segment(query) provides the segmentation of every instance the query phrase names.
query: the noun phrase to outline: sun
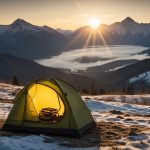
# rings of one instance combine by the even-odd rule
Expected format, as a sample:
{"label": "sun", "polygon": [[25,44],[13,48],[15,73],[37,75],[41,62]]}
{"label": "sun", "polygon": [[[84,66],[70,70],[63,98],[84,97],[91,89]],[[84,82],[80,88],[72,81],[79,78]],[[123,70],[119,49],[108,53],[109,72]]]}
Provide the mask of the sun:
{"label": "sun", "polygon": [[89,20],[89,25],[93,28],[95,29],[99,27],[100,23],[100,20],[98,18],[94,18]]}

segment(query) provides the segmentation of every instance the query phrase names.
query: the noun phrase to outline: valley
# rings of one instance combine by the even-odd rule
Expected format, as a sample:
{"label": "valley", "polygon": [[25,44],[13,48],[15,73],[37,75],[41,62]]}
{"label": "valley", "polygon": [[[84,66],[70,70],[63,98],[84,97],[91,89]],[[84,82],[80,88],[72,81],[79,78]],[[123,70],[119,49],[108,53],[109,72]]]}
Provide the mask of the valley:
{"label": "valley", "polygon": [[[114,91],[119,93],[127,89],[129,85],[128,81],[137,76],[146,73],[149,69],[149,45],[146,43],[150,34],[150,23],[139,23],[128,17],[119,22],[116,22],[110,25],[102,24],[95,30],[88,26],[80,28],[74,31],[60,29],[56,29],[46,26],[40,26],[34,25],[22,19],[16,19],[13,23],[6,25],[0,25],[0,49],[1,63],[0,80],[11,84],[15,75],[21,84],[26,84],[33,80],[45,77],[55,77],[61,78],[70,82],[81,91],[92,91],[93,85],[96,92],[98,94],[102,87],[106,92],[111,93]],[[149,91],[149,84],[144,80],[139,80],[131,83],[135,92],[144,91]],[[77,80],[83,84],[77,84],[79,83],[74,81]],[[102,41],[101,35],[106,41]],[[92,41],[93,37],[95,39],[94,44]]]}

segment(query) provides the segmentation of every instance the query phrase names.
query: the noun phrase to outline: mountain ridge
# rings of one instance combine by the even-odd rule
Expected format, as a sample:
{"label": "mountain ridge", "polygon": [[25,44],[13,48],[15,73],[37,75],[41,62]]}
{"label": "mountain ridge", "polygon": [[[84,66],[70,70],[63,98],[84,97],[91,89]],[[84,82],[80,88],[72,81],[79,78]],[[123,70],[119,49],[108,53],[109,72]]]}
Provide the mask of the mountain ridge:
{"label": "mountain ridge", "polygon": [[[148,59],[146,59],[134,62],[134,63],[131,63],[133,61],[133,60],[130,62],[131,64],[128,65],[124,67],[113,71],[105,72],[105,70],[101,70],[100,68],[104,67],[102,66],[92,67],[87,70],[88,72],[86,73],[85,71],[86,76],[88,76],[96,79],[99,80],[100,83],[103,88],[107,90],[122,90],[123,88],[124,87],[128,85],[130,79],[146,72],[150,71],[150,58]],[[139,81],[137,85],[137,83],[132,83],[134,84],[137,91],[139,91],[143,89],[144,88],[149,90],[150,88],[150,84],[148,85],[142,81]],[[109,64],[112,65],[113,65],[114,62],[113,62]],[[105,64],[106,67],[109,65]]]}
{"label": "mountain ridge", "polygon": [[[72,34],[70,38],[70,42],[68,45],[68,49],[81,48],[88,46],[101,45],[107,45],[105,44],[112,45],[135,45],[150,46],[149,40],[148,40],[150,36],[150,23],[139,23],[133,20],[132,18],[128,17],[126,18],[120,22],[116,22],[110,25],[105,24],[101,24],[97,29],[93,29],[88,26],[86,26],[79,28]],[[88,43],[87,41],[88,38]],[[94,41],[92,40],[95,39]]]}
{"label": "mountain ridge", "polygon": [[87,88],[91,88],[91,84],[94,84],[97,89],[99,85],[97,80],[93,79],[93,78],[78,74],[69,73],[65,73],[65,72],[59,69],[50,67],[46,67],[39,64],[31,60],[29,60],[6,54],[4,54],[0,53],[0,81],[3,82],[8,83],[12,83],[13,78],[16,77],[17,77],[19,83],[23,85],[25,85],[33,81],[34,80],[41,78],[59,78],[67,81],[73,85],[78,89]]}
{"label": "mountain ridge", "polygon": [[[46,57],[50,57],[53,55],[55,55],[61,52],[64,46],[64,44],[66,41],[66,40],[62,34],[51,28],[47,27],[47,28],[34,25],[31,24],[21,19],[18,19],[9,25],[4,25],[0,27],[0,42],[1,40],[0,48],[0,52],[3,53],[10,54],[19,57],[30,59],[37,59]],[[10,48],[9,47],[7,51],[5,47],[6,44],[4,43],[7,43],[7,45],[11,45]],[[13,49],[12,51],[12,47],[13,45]]]}
{"label": "mountain ridge", "polygon": [[[8,79],[9,81],[16,75],[22,83],[26,83],[29,81],[35,80],[36,78],[47,77],[51,76],[61,78],[66,80],[70,82],[78,88],[89,88],[90,90],[92,83],[97,87],[101,86],[109,90],[114,89],[120,88],[131,78],[135,76],[143,73],[150,70],[150,60],[145,60],[137,62],[137,60],[133,60],[127,61],[114,62],[110,64],[104,65],[100,67],[100,72],[97,68],[95,72],[87,74],[79,75],[81,74],[66,73],[57,69],[53,68],[45,67],[34,62],[30,60],[32,60],[51,57],[59,54],[67,50],[88,46],[108,44],[116,44],[114,45],[126,44],[131,45],[129,44],[141,45],[150,47],[150,23],[139,23],[135,21],[132,18],[128,17],[123,20],[109,25],[102,24],[99,28],[95,30],[88,26],[81,27],[76,30],[66,37],[65,35],[61,33],[57,30],[47,26],[39,26],[29,23],[22,19],[17,19],[12,23],[8,25],[0,25],[0,78],[2,80]],[[117,63],[118,67],[128,64],[131,64],[123,68],[110,72],[105,72],[106,69],[115,68],[116,64]],[[149,53],[149,50],[147,50],[143,53]],[[111,77],[118,77],[113,79],[113,82]],[[66,32],[65,30],[60,32]],[[84,44],[87,43],[87,45]]]}
{"label": "mountain ridge", "polygon": [[150,46],[150,23],[139,23],[135,21],[132,18],[128,17],[120,22],[116,22],[110,25],[103,24],[98,28],[94,30],[89,26],[81,27],[74,31],[58,29],[54,29],[45,25],[41,26],[34,25],[22,19],[17,19],[12,23],[8,25],[0,25],[0,52],[10,54],[15,56],[34,60],[35,59],[48,58],[66,51],[78,48],[81,48],[89,46],[100,45],[107,45],[105,44],[112,45],[135,45]]}

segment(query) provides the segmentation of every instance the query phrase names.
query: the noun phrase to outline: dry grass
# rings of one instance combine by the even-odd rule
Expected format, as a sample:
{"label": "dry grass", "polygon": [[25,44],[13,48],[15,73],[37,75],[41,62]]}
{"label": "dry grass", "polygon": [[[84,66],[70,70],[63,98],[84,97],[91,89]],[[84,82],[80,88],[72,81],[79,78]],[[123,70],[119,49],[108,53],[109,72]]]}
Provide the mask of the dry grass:
{"label": "dry grass", "polygon": [[[120,141],[118,141],[122,138],[125,138],[132,135],[139,135],[143,133],[145,131],[149,129],[146,127],[135,125],[130,126],[126,126],[120,123],[108,122],[99,122],[98,124],[97,122],[97,127],[91,130],[80,138],[80,139],[69,138],[65,137],[54,137],[61,143],[59,144],[64,146],[71,147],[102,147],[109,146],[113,148],[114,149],[118,150],[120,149],[119,146],[124,145],[126,145],[126,142]],[[48,138],[44,140],[46,141],[44,142],[48,142]]]}
{"label": "dry grass", "polygon": [[120,123],[108,122],[101,122],[99,123],[98,124],[98,125],[101,131],[101,146],[113,146],[111,147],[118,145],[126,145],[126,143],[124,142],[119,142],[120,139],[123,138],[133,135],[137,135],[141,134],[145,131],[149,129],[146,127],[141,126],[137,125],[126,126]]}

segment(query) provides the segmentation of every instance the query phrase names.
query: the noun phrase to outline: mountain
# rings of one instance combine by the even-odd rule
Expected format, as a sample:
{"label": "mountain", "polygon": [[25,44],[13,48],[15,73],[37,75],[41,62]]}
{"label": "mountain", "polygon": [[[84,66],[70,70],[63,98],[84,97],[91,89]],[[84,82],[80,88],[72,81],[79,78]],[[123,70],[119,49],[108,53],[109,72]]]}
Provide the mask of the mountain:
{"label": "mountain", "polygon": [[138,84],[139,85],[141,86],[143,84],[142,88],[146,90],[146,87],[150,87],[150,71],[146,71],[146,72],[139,74],[129,79],[129,83],[132,84],[136,85],[136,88]]}
{"label": "mountain", "polygon": [[41,27],[39,26],[33,25],[21,19],[16,19],[12,24],[8,25],[1,25],[0,28],[0,52],[3,53],[9,54],[20,57],[31,59],[36,59],[41,58],[50,57],[53,55],[55,55],[61,52],[63,48],[66,41],[65,37],[61,34],[55,30],[49,27],[45,26]]}
{"label": "mountain", "polygon": [[99,84],[97,83],[99,82],[89,77],[83,75],[77,74],[66,73],[58,69],[43,66],[36,63],[34,61],[21,58],[20,58],[6,54],[4,54],[0,53],[0,81],[3,82],[11,83],[14,77],[16,76],[19,82],[20,83],[24,85],[34,80],[41,78],[51,78],[49,77],[55,78],[59,78],[67,81],[74,85],[77,88],[90,88],[92,83],[93,84],[98,88]]}
{"label": "mountain", "polygon": [[133,20],[132,18],[128,17],[126,18],[120,22],[117,22],[110,25],[103,24],[102,23],[98,29],[92,29],[92,28],[88,26],[82,27],[78,29],[70,36],[70,40],[68,44],[68,49],[78,48],[95,45],[103,45],[107,44],[110,45],[110,44],[114,45],[121,44],[125,44],[129,45],[130,44],[135,45],[139,45],[150,46],[150,41],[149,43],[150,35],[150,23],[139,23]]}
{"label": "mountain", "polygon": [[58,28],[55,30],[57,31],[66,37],[68,37],[74,32],[71,30],[66,30]]}
{"label": "mountain", "polygon": [[53,77],[64,78],[66,74],[58,69],[45,67],[34,62],[30,60],[25,60],[27,59],[20,58],[6,54],[0,54],[0,78],[1,80],[10,81],[8,82],[12,81],[13,77],[16,76],[17,76],[18,80],[23,84],[36,79],[38,78],[49,77]]}
{"label": "mountain", "polygon": [[[96,79],[99,80],[101,86],[105,89],[110,90],[114,90],[119,89],[117,90],[122,90],[122,88],[127,85],[129,81],[133,81],[133,77],[134,79],[144,75],[141,74],[148,74],[150,70],[150,59],[145,59],[132,64],[126,66],[122,68],[112,71],[105,72],[98,68],[102,67],[101,66],[97,67],[92,67],[87,70],[88,71],[84,73],[85,75]],[[143,82],[143,78],[139,78],[138,82],[133,82],[131,83],[135,84],[136,90],[139,91],[143,89],[143,87],[150,90],[150,84],[147,83],[149,82]],[[126,62],[121,62],[124,63]],[[136,79],[135,81],[137,81]],[[107,66],[108,68],[108,65]]]}
{"label": "mountain", "polygon": [[128,65],[133,64],[139,61],[135,59],[130,59],[128,60],[118,60],[107,63],[99,66],[90,67],[88,68],[84,71],[80,71],[80,73],[91,76],[94,76],[94,74],[98,74],[100,72],[108,72],[112,70],[113,72],[113,70],[117,70],[119,68],[124,67]]}
{"label": "mountain", "polygon": [[150,24],[139,23],[135,22],[132,18],[128,17],[126,18],[120,22],[116,22],[116,23],[110,25],[108,30],[110,30],[119,34],[120,35],[127,35],[125,34],[129,33],[133,36],[143,34],[141,35],[145,36],[150,33]]}
{"label": "mountain", "polygon": [[12,24],[8,25],[0,25],[0,53],[4,53],[13,55],[19,57],[30,59],[34,60],[35,59],[47,58],[59,54],[64,51],[73,49],[96,45],[104,45],[108,44],[109,45],[126,44],[150,46],[150,23],[139,23],[135,21],[132,18],[128,17],[121,21],[122,22],[117,22],[110,25],[101,24],[99,28],[95,30],[88,26],[82,27],[74,31],[68,30],[58,29],[54,29],[50,27],[46,26],[41,26],[33,25],[29,23],[22,19],[15,20]]}

